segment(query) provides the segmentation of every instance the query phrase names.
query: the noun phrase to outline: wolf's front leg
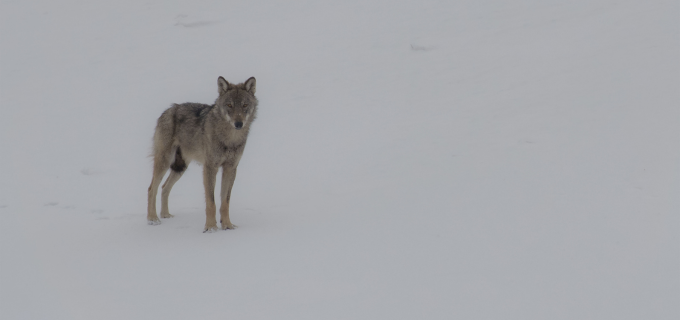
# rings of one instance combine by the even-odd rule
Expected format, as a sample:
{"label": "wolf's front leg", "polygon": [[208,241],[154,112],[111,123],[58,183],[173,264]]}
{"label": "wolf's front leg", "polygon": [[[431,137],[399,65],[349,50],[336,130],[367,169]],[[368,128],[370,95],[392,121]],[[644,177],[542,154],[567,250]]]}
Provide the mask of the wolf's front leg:
{"label": "wolf's front leg", "polygon": [[224,166],[223,169],[222,181],[221,190],[221,206],[220,211],[221,221],[221,228],[224,230],[237,228],[237,226],[232,224],[229,217],[229,210],[230,196],[236,174],[236,167],[232,167],[234,168]]}
{"label": "wolf's front leg", "polygon": [[216,219],[216,208],[214,195],[214,191],[216,179],[217,168],[205,163],[203,173],[204,183],[206,203],[206,222],[204,232],[213,232],[218,230]]}

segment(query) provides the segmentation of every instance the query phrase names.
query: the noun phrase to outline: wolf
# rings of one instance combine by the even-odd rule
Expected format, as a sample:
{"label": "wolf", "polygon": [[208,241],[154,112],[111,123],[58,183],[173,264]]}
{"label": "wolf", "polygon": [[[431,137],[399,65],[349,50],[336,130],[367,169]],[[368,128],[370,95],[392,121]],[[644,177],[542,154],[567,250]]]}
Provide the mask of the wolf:
{"label": "wolf", "polygon": [[148,190],[148,224],[157,225],[161,223],[156,213],[156,201],[158,188],[165,173],[170,169],[170,174],[162,187],[160,218],[169,218],[173,217],[168,210],[168,197],[173,186],[184,173],[189,163],[194,160],[203,165],[203,176],[206,204],[206,220],[204,232],[215,232],[218,228],[216,218],[216,207],[214,193],[218,169],[222,167],[220,221],[222,230],[233,229],[238,227],[230,222],[229,211],[230,197],[238,166],[244,150],[251,125],[257,116],[256,79],[252,77],[239,84],[230,83],[220,76],[218,80],[218,97],[212,105],[193,103],[174,104],[159,116],[153,139],[153,175],[151,184]]}

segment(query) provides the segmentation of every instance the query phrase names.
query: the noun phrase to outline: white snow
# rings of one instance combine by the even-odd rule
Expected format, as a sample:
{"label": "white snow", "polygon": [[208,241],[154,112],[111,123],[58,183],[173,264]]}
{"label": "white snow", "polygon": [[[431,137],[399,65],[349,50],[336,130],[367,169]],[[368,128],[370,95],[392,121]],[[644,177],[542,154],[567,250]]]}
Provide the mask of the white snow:
{"label": "white snow", "polygon": [[[571,1],[241,1],[1,1],[0,14],[0,319],[655,319],[680,319],[680,6],[678,1],[589,0]],[[260,107],[233,189],[231,217],[239,229],[202,234],[205,219],[201,167],[194,163],[172,191],[169,211],[176,216],[155,227],[146,224],[146,196],[151,177],[151,138],[157,117],[172,103],[190,102],[211,103],[216,99],[218,75],[237,83],[256,76]]]}

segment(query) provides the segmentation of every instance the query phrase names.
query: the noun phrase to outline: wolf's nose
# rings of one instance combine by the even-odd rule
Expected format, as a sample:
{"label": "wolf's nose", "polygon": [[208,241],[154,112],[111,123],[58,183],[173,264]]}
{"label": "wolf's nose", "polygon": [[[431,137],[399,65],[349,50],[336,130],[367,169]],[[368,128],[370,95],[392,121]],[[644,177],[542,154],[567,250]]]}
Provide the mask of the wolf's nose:
{"label": "wolf's nose", "polygon": [[234,124],[236,129],[241,129],[243,127],[243,123],[241,122],[235,122],[235,124]]}

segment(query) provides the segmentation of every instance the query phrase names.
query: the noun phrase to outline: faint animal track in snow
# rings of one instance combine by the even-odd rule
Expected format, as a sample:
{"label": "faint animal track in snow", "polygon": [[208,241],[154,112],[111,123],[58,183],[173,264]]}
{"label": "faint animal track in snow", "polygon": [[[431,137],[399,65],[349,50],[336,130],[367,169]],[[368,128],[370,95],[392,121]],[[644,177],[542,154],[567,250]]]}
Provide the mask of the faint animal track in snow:
{"label": "faint animal track in snow", "polygon": [[174,25],[179,26],[177,25],[182,26],[187,28],[191,28],[204,26],[208,26],[218,23],[215,21],[197,21],[199,22],[188,23],[178,22]]}
{"label": "faint animal track in snow", "polygon": [[416,51],[430,51],[435,49],[435,47],[431,46],[424,46],[411,44],[411,50]]}
{"label": "faint animal track in snow", "polygon": [[410,39],[409,44],[410,42],[410,50],[418,52],[426,52],[441,49],[441,45],[445,44],[447,41],[447,39],[434,35],[429,35],[427,36],[421,36],[414,38]]}
{"label": "faint animal track in snow", "polygon": [[109,217],[99,217],[97,218],[95,219],[97,220],[109,220]]}
{"label": "faint animal track in snow", "polygon": [[4,208],[8,207],[8,205],[0,205],[0,208]]}
{"label": "faint animal track in snow", "polygon": [[210,26],[218,23],[221,21],[216,21],[204,20],[200,21],[188,22],[182,21],[184,20],[189,16],[185,14],[180,14],[176,16],[175,20],[177,20],[177,22],[173,25],[177,26],[181,26],[187,28],[193,28],[197,27]]}
{"label": "faint animal track in snow", "polygon": [[537,141],[532,139],[526,139],[519,141],[524,144],[533,144],[537,143]]}
{"label": "faint animal track in snow", "polygon": [[104,210],[98,209],[94,209],[96,210],[92,210],[89,212],[97,214],[103,213]]}
{"label": "faint animal track in snow", "polygon": [[58,202],[48,202],[43,205],[45,206],[55,206],[59,204]]}

